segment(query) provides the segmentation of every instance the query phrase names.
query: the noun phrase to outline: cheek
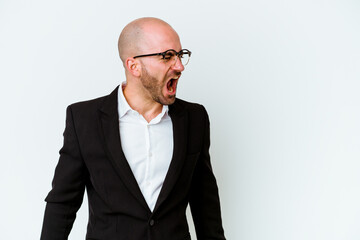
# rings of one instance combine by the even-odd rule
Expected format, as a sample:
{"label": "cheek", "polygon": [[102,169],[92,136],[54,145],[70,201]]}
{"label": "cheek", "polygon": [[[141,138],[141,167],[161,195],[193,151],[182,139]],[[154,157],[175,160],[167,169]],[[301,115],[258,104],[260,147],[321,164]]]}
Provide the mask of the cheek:
{"label": "cheek", "polygon": [[163,63],[161,62],[157,64],[152,64],[149,66],[147,68],[148,75],[151,76],[152,79],[156,81],[158,85],[162,86],[165,85],[168,78],[169,68]]}

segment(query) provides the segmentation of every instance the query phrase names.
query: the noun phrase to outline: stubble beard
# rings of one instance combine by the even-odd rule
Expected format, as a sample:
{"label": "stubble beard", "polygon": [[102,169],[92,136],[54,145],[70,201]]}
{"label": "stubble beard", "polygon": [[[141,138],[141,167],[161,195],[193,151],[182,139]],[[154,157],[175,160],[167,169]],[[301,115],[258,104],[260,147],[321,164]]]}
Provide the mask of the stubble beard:
{"label": "stubble beard", "polygon": [[175,95],[167,96],[167,97],[163,95],[162,91],[166,82],[159,82],[159,80],[149,74],[145,66],[143,64],[142,69],[142,76],[141,80],[142,84],[146,90],[150,93],[151,96],[154,101],[163,105],[170,105],[174,103],[175,99]]}

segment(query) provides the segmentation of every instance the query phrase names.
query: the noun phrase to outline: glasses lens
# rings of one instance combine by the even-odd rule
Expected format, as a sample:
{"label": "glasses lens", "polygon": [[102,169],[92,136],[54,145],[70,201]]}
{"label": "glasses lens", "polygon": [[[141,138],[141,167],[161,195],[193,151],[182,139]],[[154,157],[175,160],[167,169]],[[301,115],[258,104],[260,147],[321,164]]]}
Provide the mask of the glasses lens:
{"label": "glasses lens", "polygon": [[188,64],[190,57],[190,53],[187,51],[183,51],[179,54],[179,58],[184,66],[186,66]]}
{"label": "glasses lens", "polygon": [[176,52],[173,50],[170,50],[166,51],[163,55],[163,59],[168,63],[171,65],[174,65],[176,63],[177,55],[176,57]]}
{"label": "glasses lens", "polygon": [[190,58],[191,52],[186,49],[183,49],[185,50],[181,50],[177,55],[177,52],[173,50],[169,50],[164,53],[163,55],[163,59],[170,63],[171,65],[175,65],[178,60],[178,58],[181,62],[183,66],[184,66],[188,64]]}
{"label": "glasses lens", "polygon": [[171,50],[167,50],[169,51],[166,51],[164,57],[162,57],[166,60],[170,60],[168,61],[175,60],[176,54],[177,53]]}

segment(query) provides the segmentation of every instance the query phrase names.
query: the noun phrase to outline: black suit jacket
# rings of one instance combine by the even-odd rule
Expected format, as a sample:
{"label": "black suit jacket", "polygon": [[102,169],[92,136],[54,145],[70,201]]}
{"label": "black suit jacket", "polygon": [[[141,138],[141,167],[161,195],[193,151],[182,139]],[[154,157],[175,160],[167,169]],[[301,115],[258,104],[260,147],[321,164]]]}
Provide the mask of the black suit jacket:
{"label": "black suit jacket", "polygon": [[64,144],[60,151],[60,158],[56,168],[51,190],[46,198],[46,207],[41,238],[43,240],[62,240],[67,239],[79,208],[82,202],[85,187],[88,195],[89,217],[86,239],[107,240],[183,240],[191,238],[189,232],[185,211],[189,202],[198,240],[225,240],[220,213],[220,207],[217,184],[211,168],[209,152],[210,139],[209,132],[209,119],[204,107],[178,99],[169,108],[169,114],[173,123],[174,149],[173,156],[162,188],[153,212],[151,212],[143,196],[122,150],[119,132],[117,92],[119,85],[110,95],[92,100],[73,104],[67,107],[66,126],[64,133]]}

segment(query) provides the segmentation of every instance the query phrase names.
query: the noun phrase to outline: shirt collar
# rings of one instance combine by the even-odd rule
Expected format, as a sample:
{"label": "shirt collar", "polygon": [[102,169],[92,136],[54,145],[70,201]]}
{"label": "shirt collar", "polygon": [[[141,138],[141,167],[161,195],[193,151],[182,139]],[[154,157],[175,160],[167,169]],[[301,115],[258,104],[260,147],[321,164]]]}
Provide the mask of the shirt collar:
{"label": "shirt collar", "polygon": [[118,90],[118,107],[119,119],[123,117],[128,111],[132,110],[125,98],[123,93],[123,89],[126,85],[126,82],[122,82]]}
{"label": "shirt collar", "polygon": [[[122,82],[118,90],[118,109],[119,119],[123,117],[129,111],[134,111],[129,105],[123,93],[123,89],[125,88],[126,84],[126,82]],[[160,115],[160,119],[163,117],[168,115],[169,108],[168,105],[163,105],[162,112],[158,115]]]}

